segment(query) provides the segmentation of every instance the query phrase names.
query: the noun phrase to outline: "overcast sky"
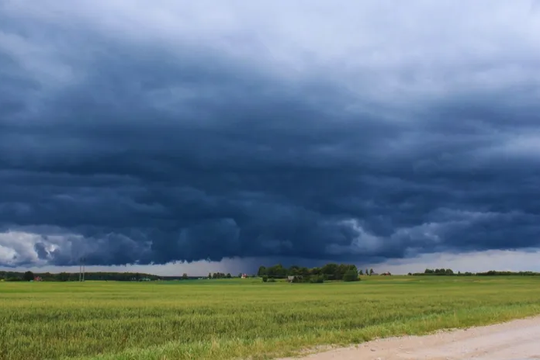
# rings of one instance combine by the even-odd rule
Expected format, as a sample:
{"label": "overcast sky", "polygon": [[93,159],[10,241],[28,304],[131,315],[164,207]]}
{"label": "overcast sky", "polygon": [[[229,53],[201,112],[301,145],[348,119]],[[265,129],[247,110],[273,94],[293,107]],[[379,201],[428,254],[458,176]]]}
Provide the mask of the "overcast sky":
{"label": "overcast sky", "polygon": [[143,269],[164,274],[201,273],[211,271],[251,271],[260,264],[299,262],[310,267],[330,260],[405,272],[440,263],[457,270],[522,269],[540,270],[540,164],[540,3],[533,1],[293,1],[93,1],[43,0],[39,2],[0,0],[0,268],[61,270],[76,265],[81,256],[98,269]]}

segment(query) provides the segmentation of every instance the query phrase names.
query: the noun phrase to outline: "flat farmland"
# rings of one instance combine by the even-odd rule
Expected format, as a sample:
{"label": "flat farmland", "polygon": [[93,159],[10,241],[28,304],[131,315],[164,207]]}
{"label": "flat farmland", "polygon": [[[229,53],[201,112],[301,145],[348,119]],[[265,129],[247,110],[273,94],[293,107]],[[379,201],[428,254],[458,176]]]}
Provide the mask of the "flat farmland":
{"label": "flat farmland", "polygon": [[333,282],[318,284],[263,283],[258,279],[208,280],[139,283],[121,282],[49,283],[0,283],[0,359],[232,359],[239,358],[266,359],[297,354],[304,349],[324,345],[348,345],[382,337],[430,333],[439,329],[485,325],[540,314],[540,277],[377,277],[373,276],[356,283]]}

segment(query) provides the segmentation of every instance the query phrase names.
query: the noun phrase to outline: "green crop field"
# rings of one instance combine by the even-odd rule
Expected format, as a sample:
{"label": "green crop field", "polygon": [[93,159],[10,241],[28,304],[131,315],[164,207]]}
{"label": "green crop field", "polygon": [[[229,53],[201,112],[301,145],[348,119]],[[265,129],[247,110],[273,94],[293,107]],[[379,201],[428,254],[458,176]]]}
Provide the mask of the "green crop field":
{"label": "green crop field", "polygon": [[0,282],[0,359],[218,359],[241,358],[263,359],[293,354],[304,349],[326,344],[343,345],[362,342],[378,337],[409,334],[422,334],[443,328],[451,328],[493,323],[540,313],[540,277],[371,277],[356,283],[290,284],[281,282],[263,283],[259,280],[213,280],[141,283],[117,282],[55,283],[16,283]]}

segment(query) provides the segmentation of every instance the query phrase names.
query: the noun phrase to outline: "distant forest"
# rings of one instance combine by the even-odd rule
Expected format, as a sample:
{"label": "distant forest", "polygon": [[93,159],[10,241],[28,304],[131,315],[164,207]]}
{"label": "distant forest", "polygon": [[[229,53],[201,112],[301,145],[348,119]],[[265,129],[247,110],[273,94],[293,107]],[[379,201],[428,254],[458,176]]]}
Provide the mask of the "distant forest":
{"label": "distant forest", "polygon": [[[142,273],[118,272],[86,272],[84,276],[84,280],[119,281],[146,281],[165,280],[188,279],[190,278],[186,275],[175,277],[160,276]],[[63,282],[68,281],[79,281],[79,273],[69,273],[65,272],[59,273],[33,273],[29,271],[25,272],[18,272],[0,271],[0,280],[11,281],[29,281],[37,279],[44,281],[59,281]]]}
{"label": "distant forest", "polygon": [[442,269],[427,269],[422,273],[410,273],[407,275],[420,276],[475,276],[540,276],[540,273],[536,272],[528,271],[515,272],[507,271],[500,271],[490,270],[492,271],[474,273],[470,272],[455,272],[451,269]]}
{"label": "distant forest", "polygon": [[[363,274],[363,271],[358,271],[356,265],[348,264],[340,264],[330,263],[320,267],[311,268],[296,266],[294,265],[288,268],[284,267],[280,264],[275,265],[270,267],[260,266],[257,275],[260,277],[267,277],[271,279],[281,279],[286,278],[289,276],[300,276],[304,277],[319,276],[323,277],[326,280],[342,280],[347,272],[354,273],[358,276]],[[373,275],[373,270],[370,271]],[[366,272],[370,272],[367,269]]]}
{"label": "distant forest", "polygon": [[[372,269],[358,270],[355,265],[330,263],[320,267],[311,268],[296,266],[285,267],[280,264],[268,267],[260,266],[257,274],[248,277],[259,277],[267,280],[284,279],[290,276],[294,276],[306,282],[320,282],[328,280],[337,280],[356,281],[359,275],[376,275]],[[161,276],[143,273],[121,272],[85,272],[84,280],[95,281],[145,281],[168,280],[188,280],[204,278],[215,279],[223,279],[236,277],[230,274],[218,273],[211,273],[206,276],[189,276],[185,274],[178,276]],[[47,281],[79,281],[79,273],[43,273],[0,271],[0,281],[30,281],[34,280]],[[409,273],[408,276],[540,276],[539,272],[525,271],[520,272],[500,271],[491,271],[475,273],[467,272],[455,272],[451,269],[427,269],[421,273]],[[242,273],[237,275],[242,278]],[[390,275],[389,272],[382,275]]]}

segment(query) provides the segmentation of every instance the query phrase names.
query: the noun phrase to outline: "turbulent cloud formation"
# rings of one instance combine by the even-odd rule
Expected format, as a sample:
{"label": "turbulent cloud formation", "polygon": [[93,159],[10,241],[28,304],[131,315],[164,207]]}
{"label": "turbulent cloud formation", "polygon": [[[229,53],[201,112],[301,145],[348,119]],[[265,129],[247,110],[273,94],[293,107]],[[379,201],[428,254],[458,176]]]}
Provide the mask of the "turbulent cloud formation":
{"label": "turbulent cloud formation", "polygon": [[367,3],[304,1],[217,2],[67,1],[42,0],[39,6],[31,2],[0,1],[0,265],[74,265],[82,255],[93,265],[152,264],[255,257],[352,260],[370,262],[413,257],[431,253],[535,248],[540,246],[540,64],[540,15],[534,2],[488,0],[462,4],[454,1],[373,2]]}

